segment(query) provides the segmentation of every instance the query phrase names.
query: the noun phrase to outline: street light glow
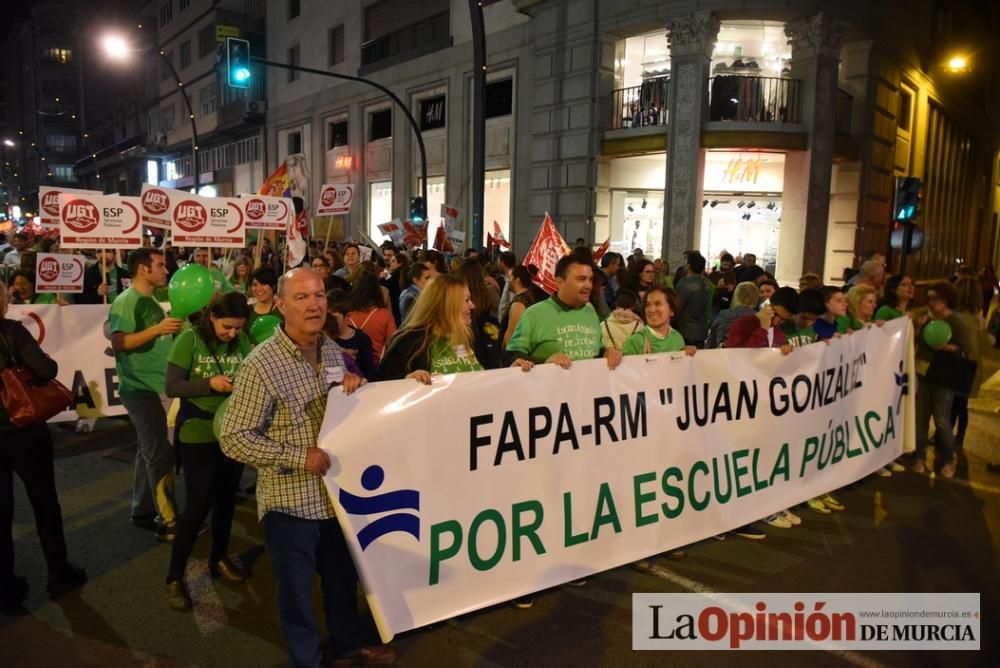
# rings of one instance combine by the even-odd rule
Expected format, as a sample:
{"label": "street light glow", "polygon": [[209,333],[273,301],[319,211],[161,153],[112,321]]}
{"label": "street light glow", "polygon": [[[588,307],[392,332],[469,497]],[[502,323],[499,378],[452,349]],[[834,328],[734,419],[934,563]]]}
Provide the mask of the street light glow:
{"label": "street light glow", "polygon": [[951,58],[948,62],[948,66],[950,70],[957,71],[962,71],[968,68],[968,62],[966,57],[961,55],[956,55]]}
{"label": "street light glow", "polygon": [[15,144],[12,140],[8,139],[4,139],[3,142],[5,146],[11,147],[15,146]]}
{"label": "street light glow", "polygon": [[106,54],[110,57],[117,60],[123,60],[128,57],[130,50],[128,42],[122,36],[112,34],[104,37],[102,41],[102,46]]}

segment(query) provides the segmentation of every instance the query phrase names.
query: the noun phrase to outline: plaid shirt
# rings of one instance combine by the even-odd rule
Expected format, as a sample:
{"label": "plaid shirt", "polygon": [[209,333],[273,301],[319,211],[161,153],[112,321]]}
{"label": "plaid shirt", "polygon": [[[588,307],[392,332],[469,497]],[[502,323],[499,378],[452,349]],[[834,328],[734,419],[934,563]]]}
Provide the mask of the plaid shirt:
{"label": "plaid shirt", "polygon": [[317,371],[283,330],[279,327],[272,338],[254,349],[242,364],[225,417],[220,440],[223,451],[233,459],[253,465],[258,469],[257,498],[259,519],[272,510],[305,519],[329,519],[336,515],[321,476],[305,470],[307,448],[316,447],[325,411],[328,393],[333,384],[329,374],[335,367],[347,372],[342,352],[338,345],[325,336],[320,337],[321,370]]}

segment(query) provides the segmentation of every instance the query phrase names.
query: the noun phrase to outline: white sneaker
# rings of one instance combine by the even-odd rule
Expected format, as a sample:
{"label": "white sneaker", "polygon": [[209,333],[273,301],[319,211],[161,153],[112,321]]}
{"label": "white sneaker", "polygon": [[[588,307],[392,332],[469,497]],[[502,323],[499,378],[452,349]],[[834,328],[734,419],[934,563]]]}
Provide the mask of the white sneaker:
{"label": "white sneaker", "polygon": [[896,461],[893,461],[888,467],[891,472],[896,473],[900,473],[905,471],[906,469],[905,467]]}
{"label": "white sneaker", "polygon": [[787,520],[794,526],[798,526],[802,523],[802,519],[797,515],[787,509],[781,512]]}
{"label": "white sneaker", "polygon": [[879,477],[887,478],[892,476],[892,472],[886,467],[882,467],[875,472]]}
{"label": "white sneaker", "polygon": [[792,522],[785,517],[783,513],[775,513],[764,519],[770,525],[774,527],[787,529],[792,527]]}

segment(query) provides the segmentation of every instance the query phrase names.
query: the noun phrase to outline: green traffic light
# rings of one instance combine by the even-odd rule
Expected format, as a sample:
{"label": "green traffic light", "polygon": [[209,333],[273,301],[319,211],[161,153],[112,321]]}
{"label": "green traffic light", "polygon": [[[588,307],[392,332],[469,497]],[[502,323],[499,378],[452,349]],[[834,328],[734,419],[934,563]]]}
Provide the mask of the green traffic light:
{"label": "green traffic light", "polygon": [[250,70],[246,68],[236,68],[233,72],[233,79],[238,82],[243,82],[249,80],[251,76]]}

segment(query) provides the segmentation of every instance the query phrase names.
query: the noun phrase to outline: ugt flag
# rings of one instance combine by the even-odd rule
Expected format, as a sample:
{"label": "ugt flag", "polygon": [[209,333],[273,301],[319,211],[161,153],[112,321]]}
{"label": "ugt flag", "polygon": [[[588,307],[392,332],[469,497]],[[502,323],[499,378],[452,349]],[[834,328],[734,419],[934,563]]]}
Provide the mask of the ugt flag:
{"label": "ugt flag", "polygon": [[542,226],[527,253],[523,262],[525,266],[534,265],[538,268],[538,273],[534,275],[533,281],[551,295],[557,288],[555,276],[555,269],[558,262],[562,257],[570,253],[570,249],[551,219],[550,215],[546,212]]}

